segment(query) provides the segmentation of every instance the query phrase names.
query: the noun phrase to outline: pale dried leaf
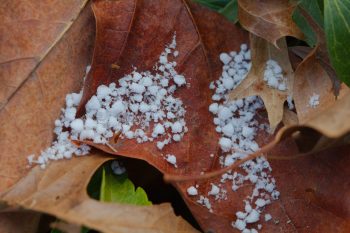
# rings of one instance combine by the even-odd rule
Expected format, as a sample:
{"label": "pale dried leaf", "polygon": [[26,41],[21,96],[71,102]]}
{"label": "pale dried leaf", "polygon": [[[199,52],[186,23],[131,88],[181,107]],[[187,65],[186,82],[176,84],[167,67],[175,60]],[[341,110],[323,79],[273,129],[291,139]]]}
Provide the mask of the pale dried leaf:
{"label": "pale dried leaf", "polygon": [[262,0],[258,1],[254,0],[238,0],[238,15],[240,24],[246,29],[250,32],[256,35],[265,39],[276,46],[278,46],[277,41],[279,39],[286,36],[293,36],[302,40],[303,34],[294,22],[292,18],[292,15],[296,5],[295,2],[286,0]]}
{"label": "pale dried leaf", "polygon": [[298,124],[298,117],[296,113],[292,111],[285,107],[284,110],[283,117],[282,121],[284,126],[287,126],[294,125]]}
{"label": "pale dried leaf", "polygon": [[4,107],[10,99],[27,79],[30,78],[37,67],[48,55],[65,34],[72,26],[82,10],[86,7],[88,0],[80,0],[74,1],[68,0],[40,1],[32,0],[20,1],[4,0],[0,7],[0,36],[1,34],[0,44],[0,109]]}
{"label": "pale dried leaf", "polygon": [[[49,146],[53,139],[53,133],[54,121],[59,115],[65,100],[66,93],[77,92],[81,89],[85,68],[89,63],[91,58],[94,35],[94,18],[89,4],[82,11],[80,15],[57,43],[50,50],[45,57],[25,81],[21,85],[6,105],[0,110],[0,148],[1,152],[0,157],[0,176],[1,180],[0,185],[0,192],[5,190],[26,174],[30,170],[27,166],[27,156],[34,153],[38,154],[42,150]],[[41,45],[40,37],[33,34],[29,40],[34,40],[39,47],[46,47],[46,42],[42,41],[43,45]],[[50,19],[50,10],[45,11],[42,9],[39,16],[46,20]],[[10,60],[11,51],[8,47],[0,56],[7,56]],[[20,33],[12,37],[25,40],[25,36]],[[13,67],[14,70],[22,70],[21,63],[17,67]],[[50,7],[40,1],[45,9]],[[75,2],[71,7],[70,11],[74,11]],[[24,48],[11,48],[20,51],[24,50]],[[25,20],[27,16],[21,16],[20,20]],[[5,5],[2,4],[0,9],[6,9]],[[60,6],[66,8],[67,4],[62,5],[57,3]],[[28,6],[26,1],[21,7]],[[51,8],[55,8],[55,5],[50,5]],[[51,31],[44,31],[48,34]],[[60,14],[54,10],[55,14]],[[52,18],[56,19],[58,16]]]}
{"label": "pale dried leaf", "polygon": [[79,225],[83,225],[93,229],[108,233],[122,233],[131,232],[154,233],[158,232],[181,233],[197,232],[192,226],[180,217],[175,215],[170,204],[165,204],[149,206],[138,206],[99,202],[90,198],[86,191],[90,178],[101,164],[113,158],[104,156],[101,154],[94,154],[81,158],[74,158],[70,160],[58,161],[49,165],[46,170],[36,166],[29,173],[14,186],[6,192],[1,195],[0,198],[5,201],[10,205],[18,205],[25,208],[49,214],[68,222]]}
{"label": "pale dried leaf", "polygon": [[[282,119],[283,115],[284,103],[289,95],[293,92],[294,73],[289,60],[287,45],[285,39],[278,40],[279,49],[274,46],[263,39],[251,34],[250,40],[252,57],[252,67],[247,76],[238,87],[233,90],[229,95],[229,99],[232,100],[241,99],[250,96],[255,96],[257,95],[261,97],[265,105],[267,111],[271,129],[275,129]],[[270,58],[277,61],[283,70],[284,75],[287,80],[287,91],[280,91],[274,88],[268,87],[265,81],[263,80],[266,63]]]}

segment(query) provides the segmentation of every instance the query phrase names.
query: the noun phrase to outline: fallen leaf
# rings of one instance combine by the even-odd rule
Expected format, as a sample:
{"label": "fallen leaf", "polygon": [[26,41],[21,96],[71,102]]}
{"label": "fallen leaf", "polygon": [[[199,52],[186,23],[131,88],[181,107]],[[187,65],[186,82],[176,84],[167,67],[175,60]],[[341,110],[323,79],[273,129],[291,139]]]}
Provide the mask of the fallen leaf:
{"label": "fallen leaf", "polygon": [[[164,232],[170,229],[176,232],[194,232],[193,228],[181,218],[175,216],[170,205],[166,204],[146,208],[115,205],[106,203],[101,203],[88,198],[86,191],[86,185],[93,173],[106,158],[97,156],[93,156],[54,163],[52,167],[42,170],[38,167],[31,169],[27,166],[27,156],[33,153],[37,153],[49,146],[53,140],[52,130],[54,126],[54,121],[59,115],[67,93],[79,91],[81,87],[86,67],[90,61],[94,36],[94,22],[90,5],[87,5],[60,39],[54,43],[45,57],[41,60],[27,79],[23,80],[22,84],[0,112],[0,133],[1,163],[0,168],[1,174],[0,191],[2,200],[10,204],[50,214],[67,221],[81,225],[85,225],[106,232],[130,232],[130,226],[134,233],[138,224],[139,232]],[[32,5],[47,21],[50,16],[51,11],[45,10],[46,5]],[[59,10],[50,4],[58,4],[52,1],[47,8]],[[22,34],[18,33],[17,37],[22,40]],[[34,42],[40,47],[40,40]],[[25,143],[18,143],[19,138]],[[76,168],[81,164],[80,170]],[[73,6],[68,10],[74,10]],[[22,15],[20,19],[26,19]],[[44,47],[46,41],[42,41]],[[134,218],[140,216],[139,220]],[[6,221],[5,216],[2,221]]]}
{"label": "fallen leaf", "polygon": [[[125,47],[122,40],[112,46],[122,49],[121,53],[129,56],[118,55],[119,51],[113,48],[112,52],[105,48],[111,44],[101,45],[104,57],[98,58],[103,62],[93,64],[101,69],[94,68],[91,77],[96,86],[102,81],[107,83],[116,79],[129,70],[132,64],[142,69],[151,69],[164,45],[168,42],[174,29],[178,32],[179,52],[179,71],[189,78],[192,87],[179,94],[186,102],[188,114],[186,119],[191,125],[190,132],[183,141],[183,149],[178,145],[174,146],[179,158],[178,169],[174,168],[152,151],[157,151],[148,144],[138,145],[128,141],[119,141],[113,145],[119,150],[117,154],[144,159],[166,174],[198,175],[203,171],[211,171],[219,168],[218,149],[217,143],[218,139],[208,110],[211,94],[208,90],[209,83],[219,77],[222,67],[218,58],[219,54],[224,51],[238,50],[241,43],[247,41],[247,34],[218,15],[205,9],[192,4],[187,5],[180,1],[138,1],[135,7],[137,13],[134,17],[115,10],[124,4],[129,11],[130,1],[97,1],[97,4],[108,4],[105,21],[123,38],[127,35]],[[16,177],[10,177],[11,184],[23,177],[15,186],[0,195],[0,199],[12,204],[51,214],[77,225],[84,225],[106,232],[182,232],[194,232],[193,228],[180,218],[176,218],[169,204],[142,207],[98,202],[87,197],[86,186],[92,174],[102,163],[111,157],[93,156],[51,163],[45,171],[37,167],[29,171],[22,168],[26,165],[25,156],[46,147],[52,139],[51,132],[54,120],[58,115],[66,93],[79,88],[80,78],[87,63],[88,52],[72,59],[61,55],[82,49],[79,43],[74,45],[76,50],[62,49],[51,56],[60,64],[55,67],[77,69],[68,77],[58,75],[48,81],[55,82],[58,78],[67,89],[56,91],[57,85],[47,85],[48,90],[59,93],[51,94],[55,101],[46,102],[38,111],[33,112],[34,107],[42,104],[42,98],[31,98],[39,91],[38,77],[51,77],[56,64],[51,64],[51,69],[37,71],[43,76],[37,76],[26,90],[27,81],[10,101],[6,115],[3,110],[0,114],[1,122],[12,120],[11,125],[6,127],[3,124],[0,132],[6,132],[0,138],[8,140],[0,148],[13,157],[1,157],[5,162],[0,165],[9,170],[2,172],[3,177],[8,178],[10,174],[16,173]],[[279,220],[279,225],[272,221],[263,224],[263,232],[292,232],[300,230],[322,232],[346,232],[349,228],[347,202],[348,183],[347,148],[332,151],[316,156],[322,158],[318,162],[305,156],[303,160],[291,160],[284,164],[282,160],[273,161],[272,165],[277,181],[281,186],[282,199],[267,207],[267,211]],[[214,198],[210,197],[213,202],[213,213],[196,203],[196,199],[187,196],[185,189],[194,182],[173,182],[205,231],[232,232],[231,222],[235,219],[234,213],[243,207],[242,201],[253,188],[247,185],[238,192],[229,192],[227,202],[214,202]],[[285,145],[280,145],[279,151],[274,151],[276,156],[280,155],[291,156],[298,152],[293,140]],[[200,193],[208,193],[211,182],[219,182],[219,177],[200,182]],[[86,30],[92,23],[75,33],[74,41],[78,41]],[[117,23],[132,25],[125,35]],[[271,139],[265,135],[260,135],[258,140],[262,145]],[[113,37],[114,33],[103,35],[97,26],[98,35]],[[22,136],[26,146],[14,139]],[[39,145],[31,146],[38,142],[38,138],[46,141]],[[43,112],[50,114],[49,120],[44,119]],[[212,160],[206,156],[212,153],[216,155]],[[24,119],[11,119],[20,114]],[[117,20],[113,17],[123,16],[127,18]],[[31,126],[28,121],[39,121]],[[339,156],[329,156],[323,160],[328,153]],[[231,186],[227,183],[225,189],[230,190]],[[16,107],[20,108],[22,112],[16,112]],[[109,13],[113,15],[108,22]],[[31,135],[40,135],[36,139]],[[102,148],[110,152],[110,148]]]}
{"label": "fallen leaf", "polygon": [[[332,89],[333,85],[330,78],[328,74],[322,65],[317,59],[316,54],[318,47],[316,47],[304,60],[302,63],[300,63],[295,72],[294,91],[294,97],[295,105],[298,117],[301,125],[307,122],[311,119],[316,117],[321,114],[327,109],[335,104],[339,100],[343,98],[345,94],[349,93],[349,89],[343,84],[340,89],[339,97],[334,96]],[[319,95],[319,104],[314,107],[310,106],[309,101],[313,94]],[[337,112],[337,114],[341,114],[341,112]]]}
{"label": "fallen leaf", "polygon": [[33,76],[40,63],[45,62],[61,40],[70,29],[87,4],[88,0],[69,1],[71,0],[39,1],[31,0],[20,2],[5,0],[0,8],[0,32],[1,36],[0,43],[0,109],[2,109],[21,87],[25,82]]}
{"label": "fallen leaf", "polygon": [[[0,113],[0,161],[0,179],[0,192],[5,190],[28,173],[29,169],[26,157],[32,153],[36,154],[50,145],[53,138],[52,130],[54,126],[54,121],[59,115],[67,93],[79,91],[82,85],[85,68],[90,63],[94,36],[94,18],[89,4],[82,11],[79,16],[65,32],[58,41],[50,44],[50,50],[42,49],[47,47],[47,40],[40,41],[45,33],[48,38],[51,31],[41,27],[37,28],[38,35],[26,36],[22,34],[25,30],[20,28],[25,24],[14,27],[7,27],[8,33],[0,33],[7,36],[11,34],[12,42],[24,43],[22,47],[7,45],[6,49],[1,49],[1,56],[6,60],[13,60],[16,55],[16,51],[23,52],[22,57],[33,56],[25,49],[41,49],[47,51],[45,57],[27,73],[28,78],[21,78],[21,84],[9,100],[6,105],[2,106]],[[82,1],[77,1],[68,9],[65,1],[51,1],[46,4],[42,1],[27,1],[20,4],[20,8],[8,9],[8,4],[2,4],[0,8],[3,13],[1,17],[8,15],[12,17],[18,16],[18,20],[27,22],[26,30],[31,30],[31,24],[47,24],[46,27],[51,27],[50,20],[58,20],[62,17],[66,17],[66,20],[70,20],[72,16],[64,11],[60,13],[59,9],[77,13],[76,4],[80,6]],[[21,76],[27,72],[22,71],[23,63],[27,60],[21,60],[11,63],[11,68],[7,72],[12,72],[19,69]],[[40,12],[38,20],[27,20],[30,15],[38,15],[34,12]],[[68,26],[64,23],[56,23],[61,27]],[[21,40],[34,41],[27,44]],[[15,6],[13,2],[9,0],[9,4]],[[1,69],[5,72],[5,65]],[[0,77],[14,77],[5,75]]]}
{"label": "fallen leaf", "polygon": [[251,0],[238,0],[238,16],[240,24],[247,30],[252,33],[258,36],[263,38],[278,47],[277,42],[280,38],[287,36],[291,36],[295,37],[299,39],[303,39],[303,34],[293,20],[292,17],[293,12],[296,6],[295,1],[281,0],[263,0],[259,1]]}
{"label": "fallen leaf", "polygon": [[49,165],[46,169],[42,169],[38,166],[34,167],[27,175],[7,191],[0,195],[1,200],[5,201],[10,205],[18,206],[49,214],[55,216],[60,219],[76,225],[81,225],[107,233],[140,232],[150,233],[161,232],[174,232],[178,233],[197,232],[192,226],[180,217],[175,216],[170,204],[165,204],[149,206],[139,206],[100,202],[90,198],[86,192],[87,186],[91,177],[99,166],[113,158],[99,154],[92,154],[86,157],[74,158],[70,160],[58,161]]}
{"label": "fallen leaf", "polygon": [[[287,45],[284,39],[281,39],[278,43],[279,49],[267,42],[263,39],[251,34],[250,40],[252,57],[252,67],[246,77],[229,95],[229,100],[236,100],[251,96],[260,96],[264,103],[267,111],[271,129],[274,130],[281,121],[283,117],[284,103],[287,99],[288,95],[292,96],[293,91],[294,73],[289,60]],[[269,87],[264,79],[264,71],[266,66],[266,62],[270,59],[277,61],[283,70],[283,74],[286,79],[287,89],[286,91],[280,91],[274,88]]]}

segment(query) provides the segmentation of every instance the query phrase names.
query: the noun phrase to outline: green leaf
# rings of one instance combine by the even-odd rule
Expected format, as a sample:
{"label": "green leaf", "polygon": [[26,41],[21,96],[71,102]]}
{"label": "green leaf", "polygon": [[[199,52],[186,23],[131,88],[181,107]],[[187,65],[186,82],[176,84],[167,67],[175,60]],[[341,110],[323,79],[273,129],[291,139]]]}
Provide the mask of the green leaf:
{"label": "green leaf", "polygon": [[103,169],[102,174],[102,181],[100,195],[100,200],[107,202],[113,202],[129,204],[142,205],[150,205],[152,204],[148,199],[146,192],[140,187],[135,190],[134,184],[128,179],[126,175],[116,175],[109,169]]}
{"label": "green leaf", "polygon": [[225,7],[218,10],[219,13],[223,15],[229,20],[235,23],[238,21],[238,0],[231,0]]}
{"label": "green leaf", "polygon": [[325,20],[325,30],[327,42],[327,47],[330,55],[330,59],[332,64],[335,69],[339,79],[341,80],[349,86],[350,86],[350,46],[349,42],[350,34],[350,0],[324,0]]}
{"label": "green leaf", "polygon": [[[323,10],[323,5],[320,5],[320,0],[301,0],[298,5],[299,7],[304,9],[314,20],[322,29],[324,27]],[[299,8],[296,8],[293,15],[293,19],[298,26],[302,31],[304,34],[306,38],[306,42],[307,42],[309,46],[314,47],[317,43],[317,38],[316,34],[312,28],[309,23],[301,13]]]}
{"label": "green leaf", "polygon": [[193,0],[193,1],[205,6],[216,11],[217,11],[225,7],[230,1],[231,0]]}

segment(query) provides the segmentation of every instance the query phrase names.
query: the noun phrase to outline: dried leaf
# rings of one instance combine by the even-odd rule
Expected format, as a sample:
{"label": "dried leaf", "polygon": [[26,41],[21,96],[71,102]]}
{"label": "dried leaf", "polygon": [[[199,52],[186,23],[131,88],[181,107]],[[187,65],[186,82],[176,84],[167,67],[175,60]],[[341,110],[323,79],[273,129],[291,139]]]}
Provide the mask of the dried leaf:
{"label": "dried leaf", "polygon": [[16,93],[24,82],[32,76],[39,65],[49,57],[51,52],[57,45],[62,38],[70,29],[81,12],[87,4],[88,0],[84,0],[70,1],[71,0],[39,1],[31,0],[19,2],[8,0],[4,0],[0,9],[0,19],[1,23],[0,28],[1,39],[0,48],[0,108],[1,110]]}
{"label": "dried leaf", "polygon": [[[125,206],[114,204],[101,203],[90,199],[86,193],[86,185],[94,171],[108,158],[95,156],[54,163],[44,171],[37,167],[30,170],[27,166],[26,157],[32,153],[36,153],[50,145],[52,138],[52,130],[54,121],[59,115],[66,94],[80,89],[86,66],[89,62],[94,34],[94,23],[90,6],[88,5],[58,42],[53,45],[50,51],[20,87],[0,113],[0,139],[1,157],[0,172],[1,180],[0,185],[1,199],[14,205],[47,213],[79,225],[85,225],[106,232],[163,232],[171,230],[175,232],[194,232],[193,228],[181,218],[175,216],[169,204],[165,204],[146,208]],[[50,18],[50,12],[36,6],[44,18]],[[45,41],[35,41],[39,46],[41,42],[45,48]],[[22,39],[22,35],[18,33],[17,38]],[[24,143],[18,143],[19,137]],[[7,189],[17,182],[10,190]],[[48,5],[52,8],[57,9],[52,5]],[[134,217],[139,215],[139,219]]]}
{"label": "dried leaf", "polygon": [[[5,190],[28,173],[27,156],[33,153],[38,153],[50,145],[53,138],[52,130],[54,126],[54,121],[59,115],[67,93],[79,91],[81,87],[86,66],[90,61],[94,35],[94,21],[90,5],[87,5],[63,36],[60,36],[60,40],[50,45],[50,50],[37,66],[33,72],[27,72],[28,78],[20,80],[24,81],[0,111],[0,161],[0,175],[1,179],[0,186],[0,192]],[[27,19],[25,12],[31,13],[40,12],[39,17],[47,23],[39,21],[29,20],[26,30],[31,30],[30,24],[48,24],[47,27],[51,27],[50,20],[63,16],[72,19],[64,12],[68,9],[63,1],[56,1],[45,4],[41,1],[28,1],[20,4],[22,8],[6,11],[8,4],[2,4],[0,8],[5,13],[0,15],[10,15],[18,17],[19,22]],[[33,35],[28,37],[22,34],[25,29],[20,29],[23,25],[19,24],[18,28],[14,26],[6,29],[9,33],[1,33],[7,36],[11,34],[12,42],[26,40],[30,42],[22,44],[24,48],[15,46],[7,46],[1,53],[5,60],[12,60],[16,50],[24,56],[33,56],[25,48],[33,47],[33,49],[46,48],[47,40],[40,41],[41,36]],[[10,73],[14,70],[22,70],[22,59],[18,62],[10,63],[11,68],[3,66],[3,70]],[[39,28],[40,33],[49,35],[51,30],[44,30]],[[75,6],[76,2],[69,8],[69,12],[76,11]],[[65,10],[59,14],[59,9]],[[56,23],[62,27],[63,23]],[[20,71],[21,75],[27,73]],[[10,6],[14,4],[9,1]],[[6,78],[11,76],[1,76]]]}
{"label": "dried leaf", "polygon": [[[229,100],[234,100],[256,95],[260,96],[263,100],[267,111],[270,124],[270,127],[274,130],[281,121],[283,117],[284,102],[285,102],[287,98],[293,91],[294,74],[289,59],[287,45],[284,39],[281,39],[278,43],[279,49],[267,42],[265,40],[251,34],[250,40],[252,57],[252,67],[247,76],[238,87],[233,90],[229,95]],[[283,70],[284,76],[287,80],[287,91],[280,91],[274,88],[269,87],[264,80],[264,71],[266,66],[266,62],[270,59],[277,61]]]}
{"label": "dried leaf", "polygon": [[22,179],[14,186],[6,192],[1,194],[0,198],[11,205],[18,205],[22,207],[53,215],[63,220],[74,224],[81,225],[107,233],[138,232],[152,233],[159,232],[174,232],[178,233],[197,232],[185,221],[180,217],[176,217],[170,204],[165,204],[149,206],[139,206],[100,202],[92,199],[88,195],[86,191],[90,178],[98,167],[111,158],[107,157],[102,154],[94,154],[81,158],[74,158],[70,160],[60,161],[51,164],[44,170],[38,166],[33,168],[26,177]]}
{"label": "dried leaf", "polygon": [[251,0],[238,0],[238,16],[240,24],[246,29],[250,32],[256,35],[265,39],[276,46],[279,39],[286,36],[292,36],[302,40],[303,34],[297,26],[292,19],[292,15],[294,10],[296,6],[295,1],[281,0],[263,0],[259,1]]}
{"label": "dried leaf", "polygon": [[[316,52],[319,48],[317,46],[304,60],[297,68],[295,73],[294,92],[294,97],[295,105],[300,123],[303,124],[309,121],[317,116],[322,114],[325,110],[332,106],[339,100],[344,97],[345,93],[349,93],[349,89],[343,84],[341,87],[340,92],[338,98],[335,97],[332,91],[333,86],[328,74],[324,69],[324,67],[318,61],[316,57]],[[310,106],[309,101],[310,97],[314,94],[320,95],[319,104],[315,107]]]}

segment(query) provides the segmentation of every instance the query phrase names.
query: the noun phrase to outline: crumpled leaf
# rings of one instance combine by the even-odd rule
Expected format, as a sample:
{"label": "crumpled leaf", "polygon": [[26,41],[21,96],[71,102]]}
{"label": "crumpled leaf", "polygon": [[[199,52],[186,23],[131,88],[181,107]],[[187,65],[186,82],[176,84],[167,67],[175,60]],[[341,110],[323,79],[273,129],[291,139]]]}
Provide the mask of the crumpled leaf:
{"label": "crumpled leaf", "polygon": [[19,2],[8,0],[2,2],[2,7],[0,7],[0,32],[1,36],[0,43],[0,107],[1,110],[16,93],[24,82],[31,77],[39,65],[49,57],[51,52],[57,45],[62,38],[72,26],[74,22],[87,4],[88,0],[82,0],[72,1],[68,0],[42,1],[31,0]]}
{"label": "crumpled leaf", "polygon": [[[332,89],[333,87],[331,80],[328,74],[320,63],[316,57],[316,52],[319,48],[315,48],[304,60],[297,68],[295,74],[294,93],[294,97],[295,105],[300,123],[303,124],[314,118],[318,115],[322,114],[322,112],[337,103],[340,99],[344,97],[345,93],[349,92],[347,87],[343,84],[340,89],[339,97],[334,96]],[[310,106],[309,101],[310,97],[314,94],[320,95],[319,101],[319,105],[314,108]],[[342,129],[336,129],[337,132]],[[337,114],[341,114],[338,111]]]}
{"label": "crumpled leaf", "polygon": [[135,187],[131,180],[128,179],[126,174],[121,175],[117,175],[113,174],[110,170],[102,169],[102,179],[100,195],[100,201],[119,203],[129,204],[142,205],[152,205],[152,202],[149,201],[146,192],[140,187],[135,188]]}
{"label": "crumpled leaf", "polygon": [[81,225],[107,233],[138,232],[152,233],[159,232],[174,232],[178,233],[197,232],[193,227],[180,217],[176,217],[170,204],[165,204],[149,206],[140,206],[101,202],[91,199],[86,192],[87,186],[91,177],[99,166],[111,158],[102,154],[92,154],[82,158],[74,158],[70,160],[58,161],[49,165],[46,169],[42,169],[38,166],[34,167],[27,176],[22,179],[14,186],[0,195],[1,200],[5,201],[10,205],[18,205],[22,207],[53,215],[60,219],[74,224]]}
{"label": "crumpled leaf", "polygon": [[[274,130],[281,121],[283,117],[284,103],[287,99],[288,95],[292,96],[293,91],[294,73],[290,63],[286,41],[282,38],[278,43],[279,49],[267,42],[263,39],[251,34],[250,40],[252,59],[252,66],[247,76],[229,95],[229,99],[232,100],[241,99],[250,96],[255,96],[257,95],[261,97],[265,105],[267,111],[271,129]],[[274,88],[269,87],[264,80],[264,71],[266,66],[266,62],[270,59],[277,61],[283,70],[285,79],[286,77],[287,91],[280,91]]]}
{"label": "crumpled leaf", "polygon": [[252,33],[256,35],[265,39],[276,46],[279,39],[286,36],[292,36],[302,40],[303,34],[295,23],[292,19],[292,15],[294,10],[296,6],[295,1],[283,0],[262,0],[258,1],[254,0],[238,0],[238,16],[240,24],[247,30]]}
{"label": "crumpled leaf", "polygon": [[[300,12],[307,21],[317,37],[317,46],[312,50],[301,47],[293,49],[294,52],[304,59],[297,67],[295,73],[294,97],[296,109],[300,125],[293,125],[282,129],[277,136],[276,141],[291,134],[296,131],[301,130],[301,133],[297,135],[300,147],[307,147],[303,151],[304,153],[322,150],[329,147],[349,143],[346,136],[350,130],[348,123],[349,112],[347,111],[347,107],[349,99],[349,88],[344,84],[340,84],[333,68],[330,63],[326,43],[325,35],[316,13],[311,15],[300,7]],[[314,94],[319,95],[320,104],[313,109],[309,103],[309,99]],[[313,140],[307,139],[310,133],[310,129],[318,131],[312,133]]]}

